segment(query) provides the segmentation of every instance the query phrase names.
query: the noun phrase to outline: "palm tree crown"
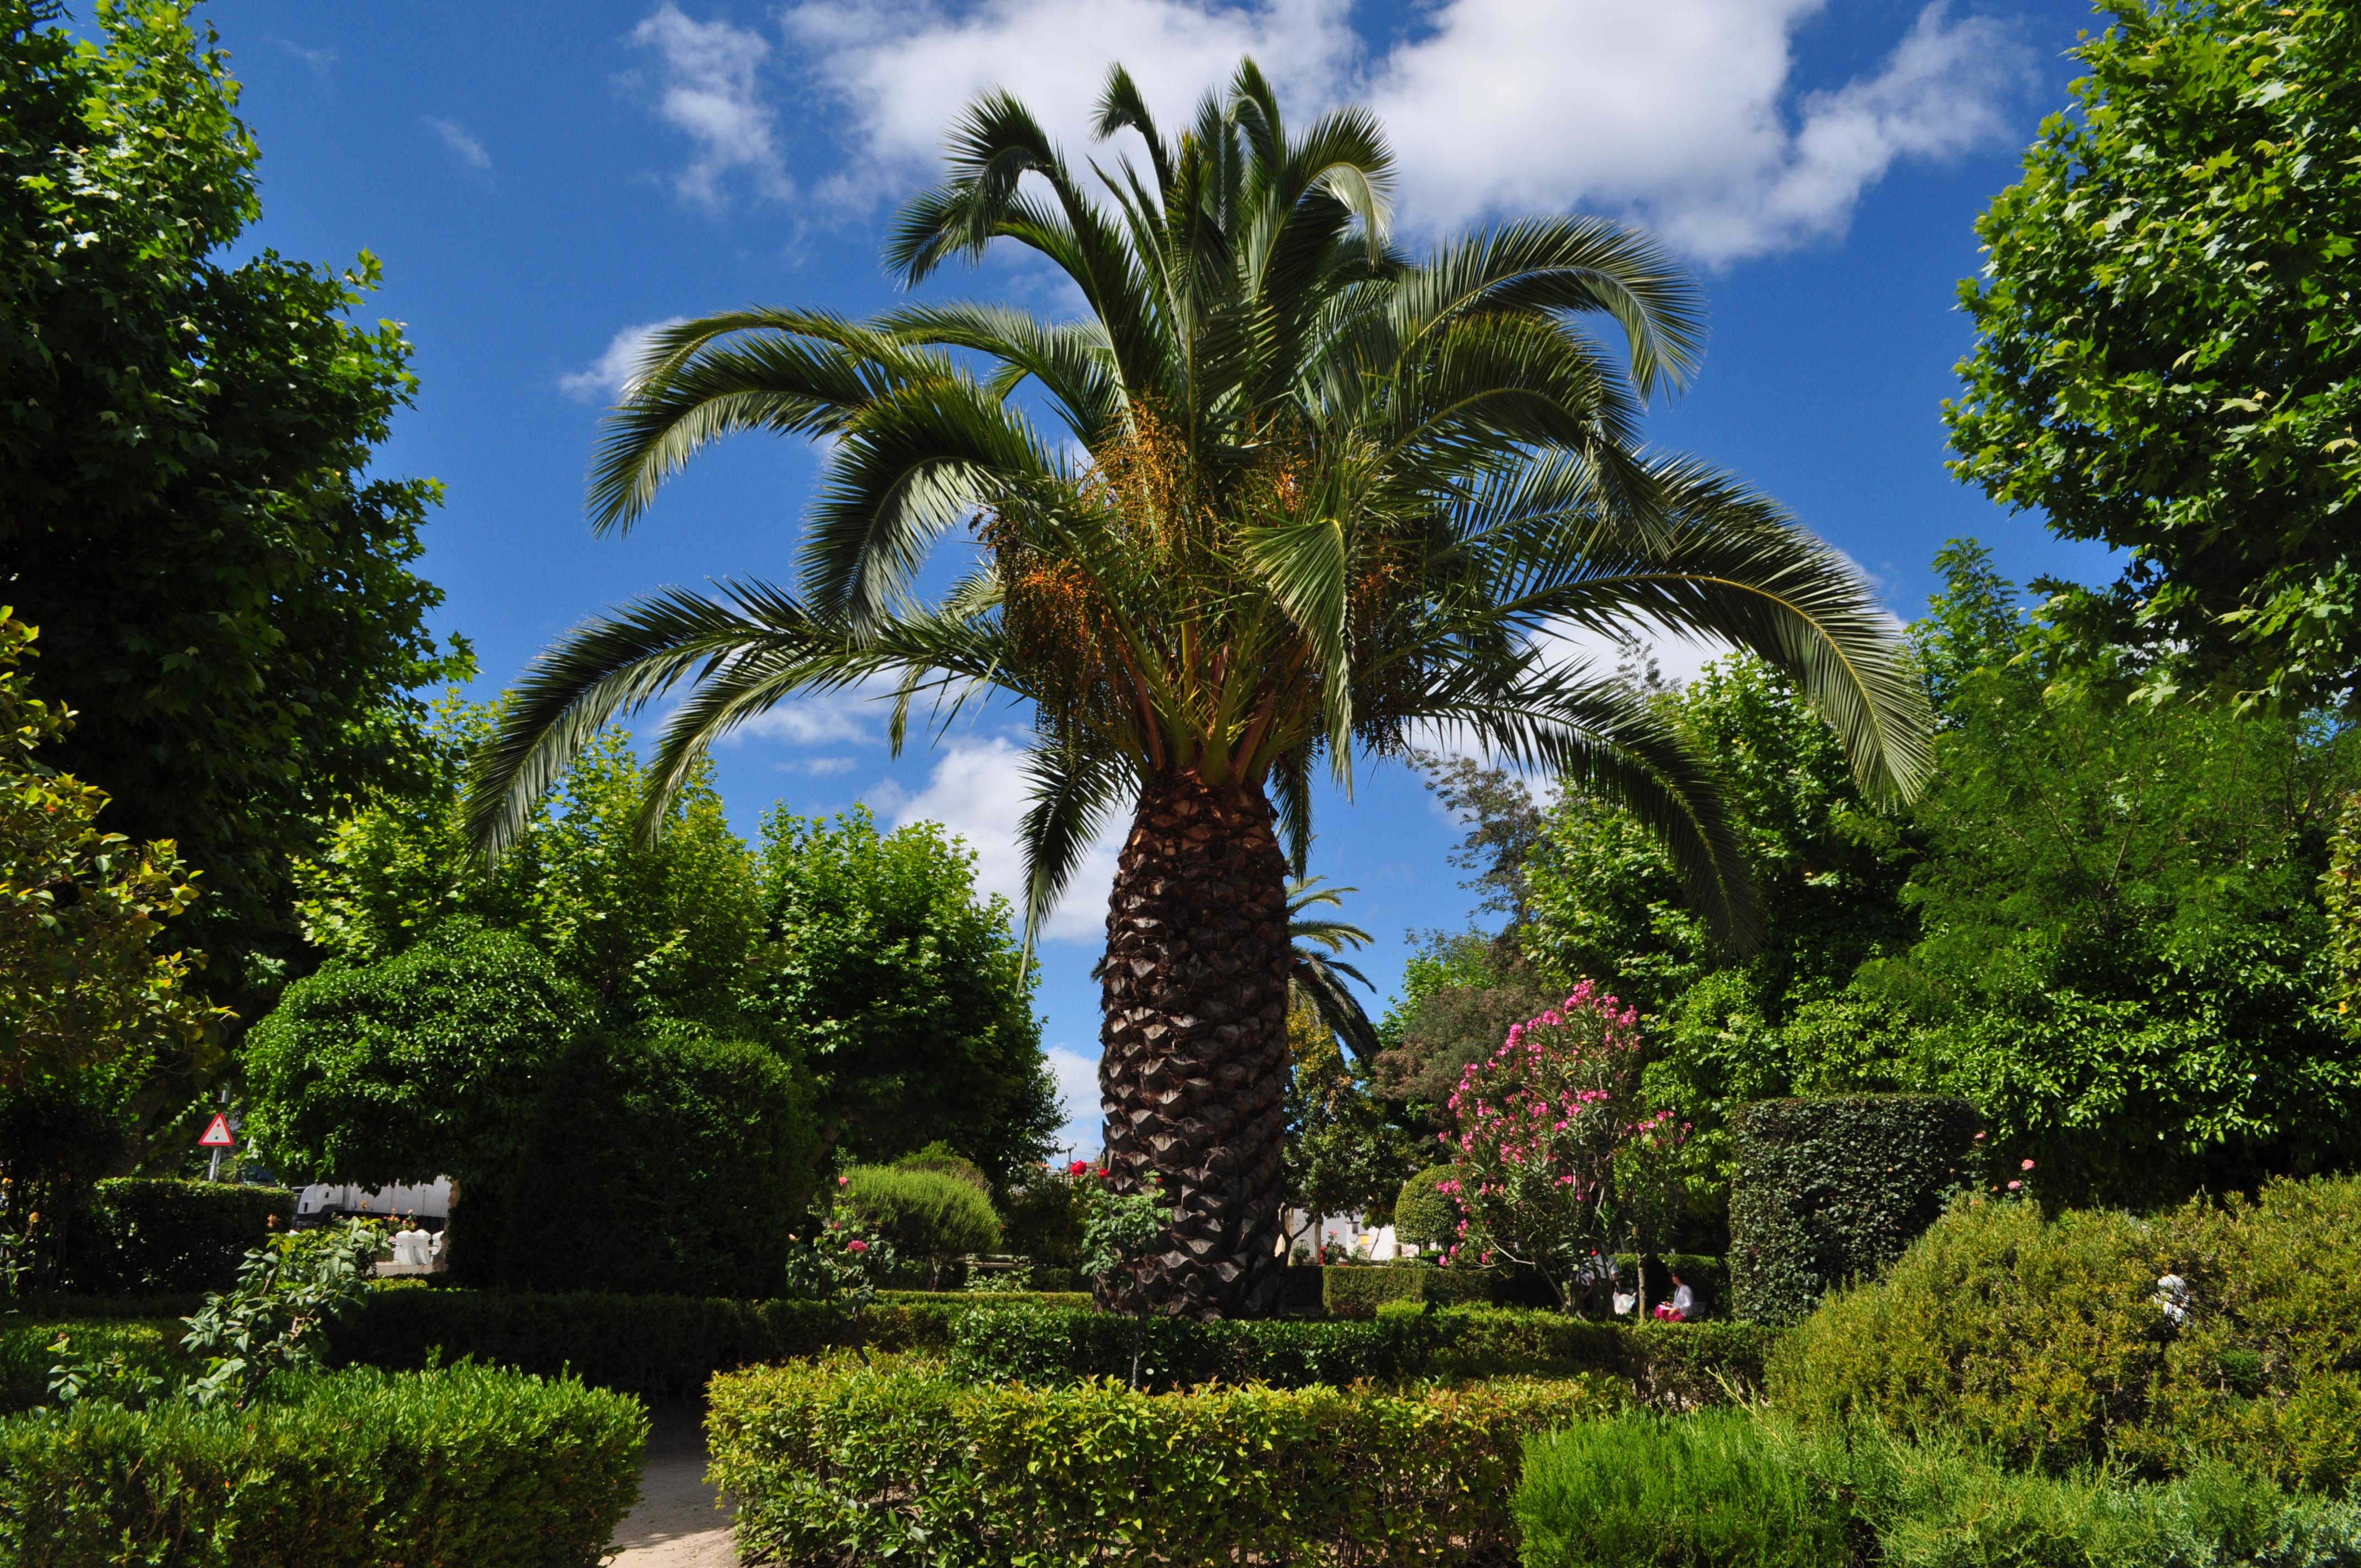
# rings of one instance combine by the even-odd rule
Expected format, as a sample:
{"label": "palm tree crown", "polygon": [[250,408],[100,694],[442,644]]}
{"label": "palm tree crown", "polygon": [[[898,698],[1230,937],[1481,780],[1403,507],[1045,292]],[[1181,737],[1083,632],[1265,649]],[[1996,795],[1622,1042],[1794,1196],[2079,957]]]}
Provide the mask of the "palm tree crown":
{"label": "palm tree crown", "polygon": [[[1135,137],[1145,158],[1077,173],[1022,104],[1002,93],[977,101],[953,128],[946,182],[903,210],[887,257],[908,284],[1003,239],[1038,252],[1081,292],[1081,319],[1052,322],[1005,305],[917,303],[862,323],[819,312],[748,309],[668,328],[609,422],[593,467],[590,512],[600,531],[631,527],[663,482],[709,441],[753,429],[831,442],[790,589],[754,580],[659,594],[573,630],[528,670],[470,784],[471,828],[497,854],[573,753],[609,718],[690,683],[663,735],[645,822],[654,831],[669,788],[717,735],[796,694],[887,685],[897,746],[920,696],[946,718],[994,691],[1029,709],[1027,918],[1036,929],[1111,811],[1134,812],[1111,906],[1104,980],[1108,1161],[1123,1182],[1156,1169],[1178,1198],[1171,1248],[1134,1271],[1135,1285],[1165,1310],[1268,1310],[1286,1064],[1287,869],[1302,875],[1316,770],[1348,783],[1356,754],[1398,755],[1438,728],[1631,806],[1664,839],[1697,908],[1734,949],[1754,938],[1753,891],[1711,766],[1633,691],[1565,655],[1567,634],[1653,626],[1748,647],[1793,674],[1839,735],[1872,795],[1907,794],[1926,766],[1924,705],[1890,622],[1846,560],[1728,476],[1641,446],[1642,400],[1685,383],[1701,352],[1700,306],[1685,277],[1646,237],[1607,221],[1547,217],[1467,234],[1413,259],[1389,238],[1389,152],[1370,115],[1342,109],[1290,134],[1269,84],[1249,61],[1168,138],[1121,68],[1107,82],[1094,133]],[[921,594],[921,570],[951,533],[970,540],[973,565],[944,592]]]}
{"label": "palm tree crown", "polygon": [[[1112,73],[1096,130],[1137,134],[1149,169],[1093,170],[1108,200],[1097,203],[1027,111],[1004,93],[979,101],[957,126],[948,183],[909,203],[887,252],[908,283],[1004,237],[1046,255],[1082,291],[1088,317],[1054,323],[1004,305],[917,304],[864,323],[818,313],[752,309],[668,328],[608,429],[593,476],[592,515],[600,531],[628,529],[695,450],[745,429],[828,437],[836,444],[801,547],[800,596],[755,581],[659,595],[574,631],[530,670],[475,781],[475,829],[496,850],[590,732],[686,678],[703,677],[665,732],[658,776],[669,784],[716,736],[794,694],[893,680],[897,743],[913,697],[997,688],[1030,704],[1038,735],[1025,834],[1032,920],[1052,905],[1094,829],[1147,771],[1191,769],[1208,783],[1267,780],[1291,850],[1305,844],[1315,762],[1347,777],[1355,746],[1390,755],[1433,724],[1632,805],[1667,839],[1698,905],[1727,939],[1751,936],[1751,893],[1707,766],[1621,689],[1554,654],[1553,632],[1653,625],[1737,642],[1793,671],[1845,739],[1861,782],[1876,795],[1906,791],[1926,765],[1920,704],[1884,616],[1843,559],[1736,482],[1689,460],[1638,451],[1639,399],[1691,373],[1702,334],[1696,297],[1646,238],[1596,219],[1536,219],[1471,235],[1411,263],[1386,240],[1390,157],[1370,115],[1345,109],[1288,137],[1270,87],[1249,61],[1176,141],[1162,137],[1127,73]],[[931,545],[965,525],[983,545],[981,565],[931,604],[912,598]],[[1584,328],[1602,316],[1624,337],[1628,374]],[[1067,440],[1051,435],[1017,396],[1028,387]]]}

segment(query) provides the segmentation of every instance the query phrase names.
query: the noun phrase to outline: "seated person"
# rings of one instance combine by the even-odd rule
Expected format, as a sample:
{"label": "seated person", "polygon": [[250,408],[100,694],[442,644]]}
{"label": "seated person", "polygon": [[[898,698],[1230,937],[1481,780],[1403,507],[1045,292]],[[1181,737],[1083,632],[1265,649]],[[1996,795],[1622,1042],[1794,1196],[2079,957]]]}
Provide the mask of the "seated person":
{"label": "seated person", "polygon": [[1681,1278],[1676,1271],[1671,1277],[1674,1288],[1671,1299],[1655,1306],[1654,1316],[1660,1321],[1678,1322],[1688,1321],[1696,1310],[1694,1291]]}

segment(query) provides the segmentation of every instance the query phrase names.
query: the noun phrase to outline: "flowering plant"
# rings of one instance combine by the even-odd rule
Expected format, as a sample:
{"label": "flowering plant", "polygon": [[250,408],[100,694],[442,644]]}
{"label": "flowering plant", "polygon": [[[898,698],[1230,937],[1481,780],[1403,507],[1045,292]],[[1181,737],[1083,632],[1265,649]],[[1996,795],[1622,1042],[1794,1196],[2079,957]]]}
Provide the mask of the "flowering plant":
{"label": "flowering plant", "polygon": [[1585,981],[1561,1005],[1510,1029],[1505,1043],[1488,1058],[1469,1065],[1447,1103],[1457,1125],[1441,1136],[1455,1168],[1435,1189],[1455,1202],[1462,1216],[1443,1262],[1482,1266],[1503,1261],[1533,1266],[1567,1306],[1580,1267],[1597,1252],[1611,1252],[1621,1243],[1645,1254],[1679,1206],[1676,1157],[1690,1130],[1669,1112],[1648,1113],[1641,1093],[1642,1050],[1635,1013]]}
{"label": "flowering plant", "polygon": [[838,1178],[829,1210],[788,1256],[788,1294],[807,1299],[848,1300],[856,1310],[873,1299],[881,1281],[893,1276],[901,1262],[894,1247],[841,1199],[845,1179]]}

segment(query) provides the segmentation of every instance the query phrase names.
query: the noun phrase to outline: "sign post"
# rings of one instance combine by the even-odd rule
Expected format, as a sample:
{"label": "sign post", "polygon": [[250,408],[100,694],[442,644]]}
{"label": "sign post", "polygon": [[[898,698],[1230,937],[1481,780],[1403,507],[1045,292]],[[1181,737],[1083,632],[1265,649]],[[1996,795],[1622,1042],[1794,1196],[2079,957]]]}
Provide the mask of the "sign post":
{"label": "sign post", "polygon": [[235,1139],[225,1113],[215,1113],[199,1140],[199,1146],[212,1150],[207,1180],[216,1181],[224,1150],[234,1146]]}

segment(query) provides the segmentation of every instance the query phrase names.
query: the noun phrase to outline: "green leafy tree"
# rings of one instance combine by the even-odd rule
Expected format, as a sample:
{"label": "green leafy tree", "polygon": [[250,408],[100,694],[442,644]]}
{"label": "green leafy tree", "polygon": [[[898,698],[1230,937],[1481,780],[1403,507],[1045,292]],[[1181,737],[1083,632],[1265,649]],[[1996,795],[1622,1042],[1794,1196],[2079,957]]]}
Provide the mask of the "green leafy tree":
{"label": "green leafy tree", "polygon": [[593,1018],[591,1003],[534,945],[517,934],[454,922],[428,939],[373,965],[330,964],[288,988],[279,1005],[248,1033],[245,1055],[248,1136],[290,1179],[384,1183],[452,1176],[460,1188],[453,1213],[452,1267],[473,1280],[490,1281],[505,1222],[505,1206],[548,1074]]}
{"label": "green leafy tree", "polygon": [[1432,1137],[1421,1121],[1402,1116],[1400,1108],[1371,1093],[1345,1060],[1334,1031],[1314,1008],[1304,1004],[1291,1011],[1289,1022],[1293,1073],[1287,1099],[1290,1124],[1285,1154],[1288,1200],[1312,1218],[1358,1212],[1382,1223],[1404,1179],[1432,1154]]}
{"label": "green leafy tree", "polygon": [[0,551],[17,610],[44,629],[44,687],[91,718],[60,746],[57,762],[113,798],[109,825],[133,841],[169,839],[206,872],[207,898],[188,916],[193,941],[212,957],[201,988],[250,1014],[296,940],[288,912],[288,860],[315,845],[322,825],[410,769],[420,708],[405,693],[467,667],[464,647],[439,652],[424,623],[440,593],[411,571],[435,484],[367,476],[414,381],[399,326],[349,321],[378,278],[373,258],[343,273],[235,248],[258,213],[256,143],[234,113],[238,91],[210,33],[197,35],[184,4],[101,4],[88,38],[76,39],[47,0],[6,0],[0,15]]}
{"label": "green leafy tree", "polygon": [[2125,703],[2134,673],[2086,660],[2047,619],[2017,617],[2013,591],[1972,546],[1940,556],[1949,585],[1919,632],[1930,657],[1958,673],[1938,745],[1938,780],[1912,815],[1917,852],[1905,894],[1924,931],[1905,955],[1868,965],[1824,1033],[1855,1058],[1855,1086],[1950,1090],[1977,1101],[2003,1150],[2039,1160],[2045,1193],[2066,1201],[2140,1202],[2349,1162],[2361,1154],[2349,1129],[2361,1099],[2361,1051],[2337,1025],[2326,920],[2316,893],[2337,806],[2361,775],[2355,740],[2341,729],[2295,718],[2237,715],[2219,707]]}
{"label": "green leafy tree", "polygon": [[[689,456],[722,435],[752,430],[825,435],[834,444],[802,546],[799,592],[747,581],[712,597],[673,591],[583,626],[529,671],[476,780],[471,822],[488,849],[507,846],[577,747],[612,714],[690,681],[656,765],[669,782],[715,737],[794,694],[875,681],[959,704],[994,689],[1030,707],[1027,919],[1050,910],[1100,825],[1128,811],[1102,981],[1109,1163],[1125,1191],[1160,1172],[1180,1219],[1138,1277],[1161,1309],[1251,1315],[1274,1310],[1288,1063],[1286,876],[1304,871],[1315,770],[1348,779],[1356,754],[1397,755],[1433,723],[1629,802],[1664,839],[1714,930],[1741,947],[1757,933],[1752,889],[1708,763],[1625,688],[1551,656],[1544,630],[1647,621],[1727,638],[1791,668],[1841,733],[1867,787],[1906,794],[1923,768],[1923,706],[1868,588],[1842,557],[1724,474],[1639,449],[1642,400],[1686,380],[1702,338],[1696,293],[1655,246],[1611,222],[1536,218],[1452,239],[1414,261],[1387,239],[1391,154],[1365,110],[1339,110],[1290,135],[1270,83],[1247,61],[1177,139],[1163,135],[1127,73],[1111,74],[1094,130],[1130,136],[1145,160],[1095,199],[1024,105],[1003,93],[979,99],[953,127],[950,181],[906,206],[888,261],[911,284],[1002,239],[1038,252],[1080,291],[1083,319],[1052,323],[1008,306],[919,303],[861,323],[825,313],[749,309],[667,328],[610,425],[591,481],[596,525],[629,528]],[[922,567],[954,530],[974,568],[934,598],[920,597]]]}
{"label": "green leafy tree", "polygon": [[526,935],[620,1026],[653,1017],[695,1018],[726,1029],[739,1021],[739,1000],[763,921],[752,855],[730,828],[706,765],[676,789],[667,807],[664,838],[645,842],[635,832],[649,781],[626,733],[610,730],[586,747],[513,853],[490,872],[469,851],[459,813],[460,765],[467,748],[489,729],[491,707],[443,704],[430,734],[434,762],[416,788],[384,795],[335,828],[318,859],[299,866],[300,915],[311,940],[348,962],[369,962],[399,954],[455,916]]}
{"label": "green leafy tree", "polygon": [[1947,417],[1960,475],[2006,505],[2039,510],[2054,532],[2127,552],[2123,576],[2103,593],[2067,590],[2066,625],[2091,644],[2136,641],[2178,652],[2137,675],[2158,696],[2191,678],[2286,707],[2348,702],[2361,661],[2361,580],[2354,503],[2361,498],[2361,336],[2352,302],[2361,281],[2361,17],[2330,0],[2113,0],[2114,26],[2072,51],[2088,71],[2026,154],[2023,179],[1998,197],[1977,226],[1989,258],[1983,277],[1960,287],[1980,335]]}
{"label": "green leafy tree", "polygon": [[104,790],[52,770],[35,753],[54,747],[74,723],[71,711],[32,696],[25,662],[38,633],[0,606],[0,1095],[21,1091],[33,1082],[96,1072],[107,1080],[137,1083],[157,1066],[193,1068],[211,1057],[225,1014],[187,993],[192,959],[181,951],[159,952],[165,920],[183,915],[199,897],[195,876],[169,840],[138,844],[97,824],[110,799]]}
{"label": "green leafy tree", "polygon": [[976,896],[972,854],[933,824],[914,824],[883,834],[864,807],[833,819],[801,818],[782,808],[765,818],[757,862],[765,944],[747,1004],[818,1077],[820,1114],[838,1147],[858,1160],[885,1162],[939,1142],[972,1160],[1000,1186],[1047,1157],[1062,1120],[1032,1007],[1033,985],[1004,899]]}

